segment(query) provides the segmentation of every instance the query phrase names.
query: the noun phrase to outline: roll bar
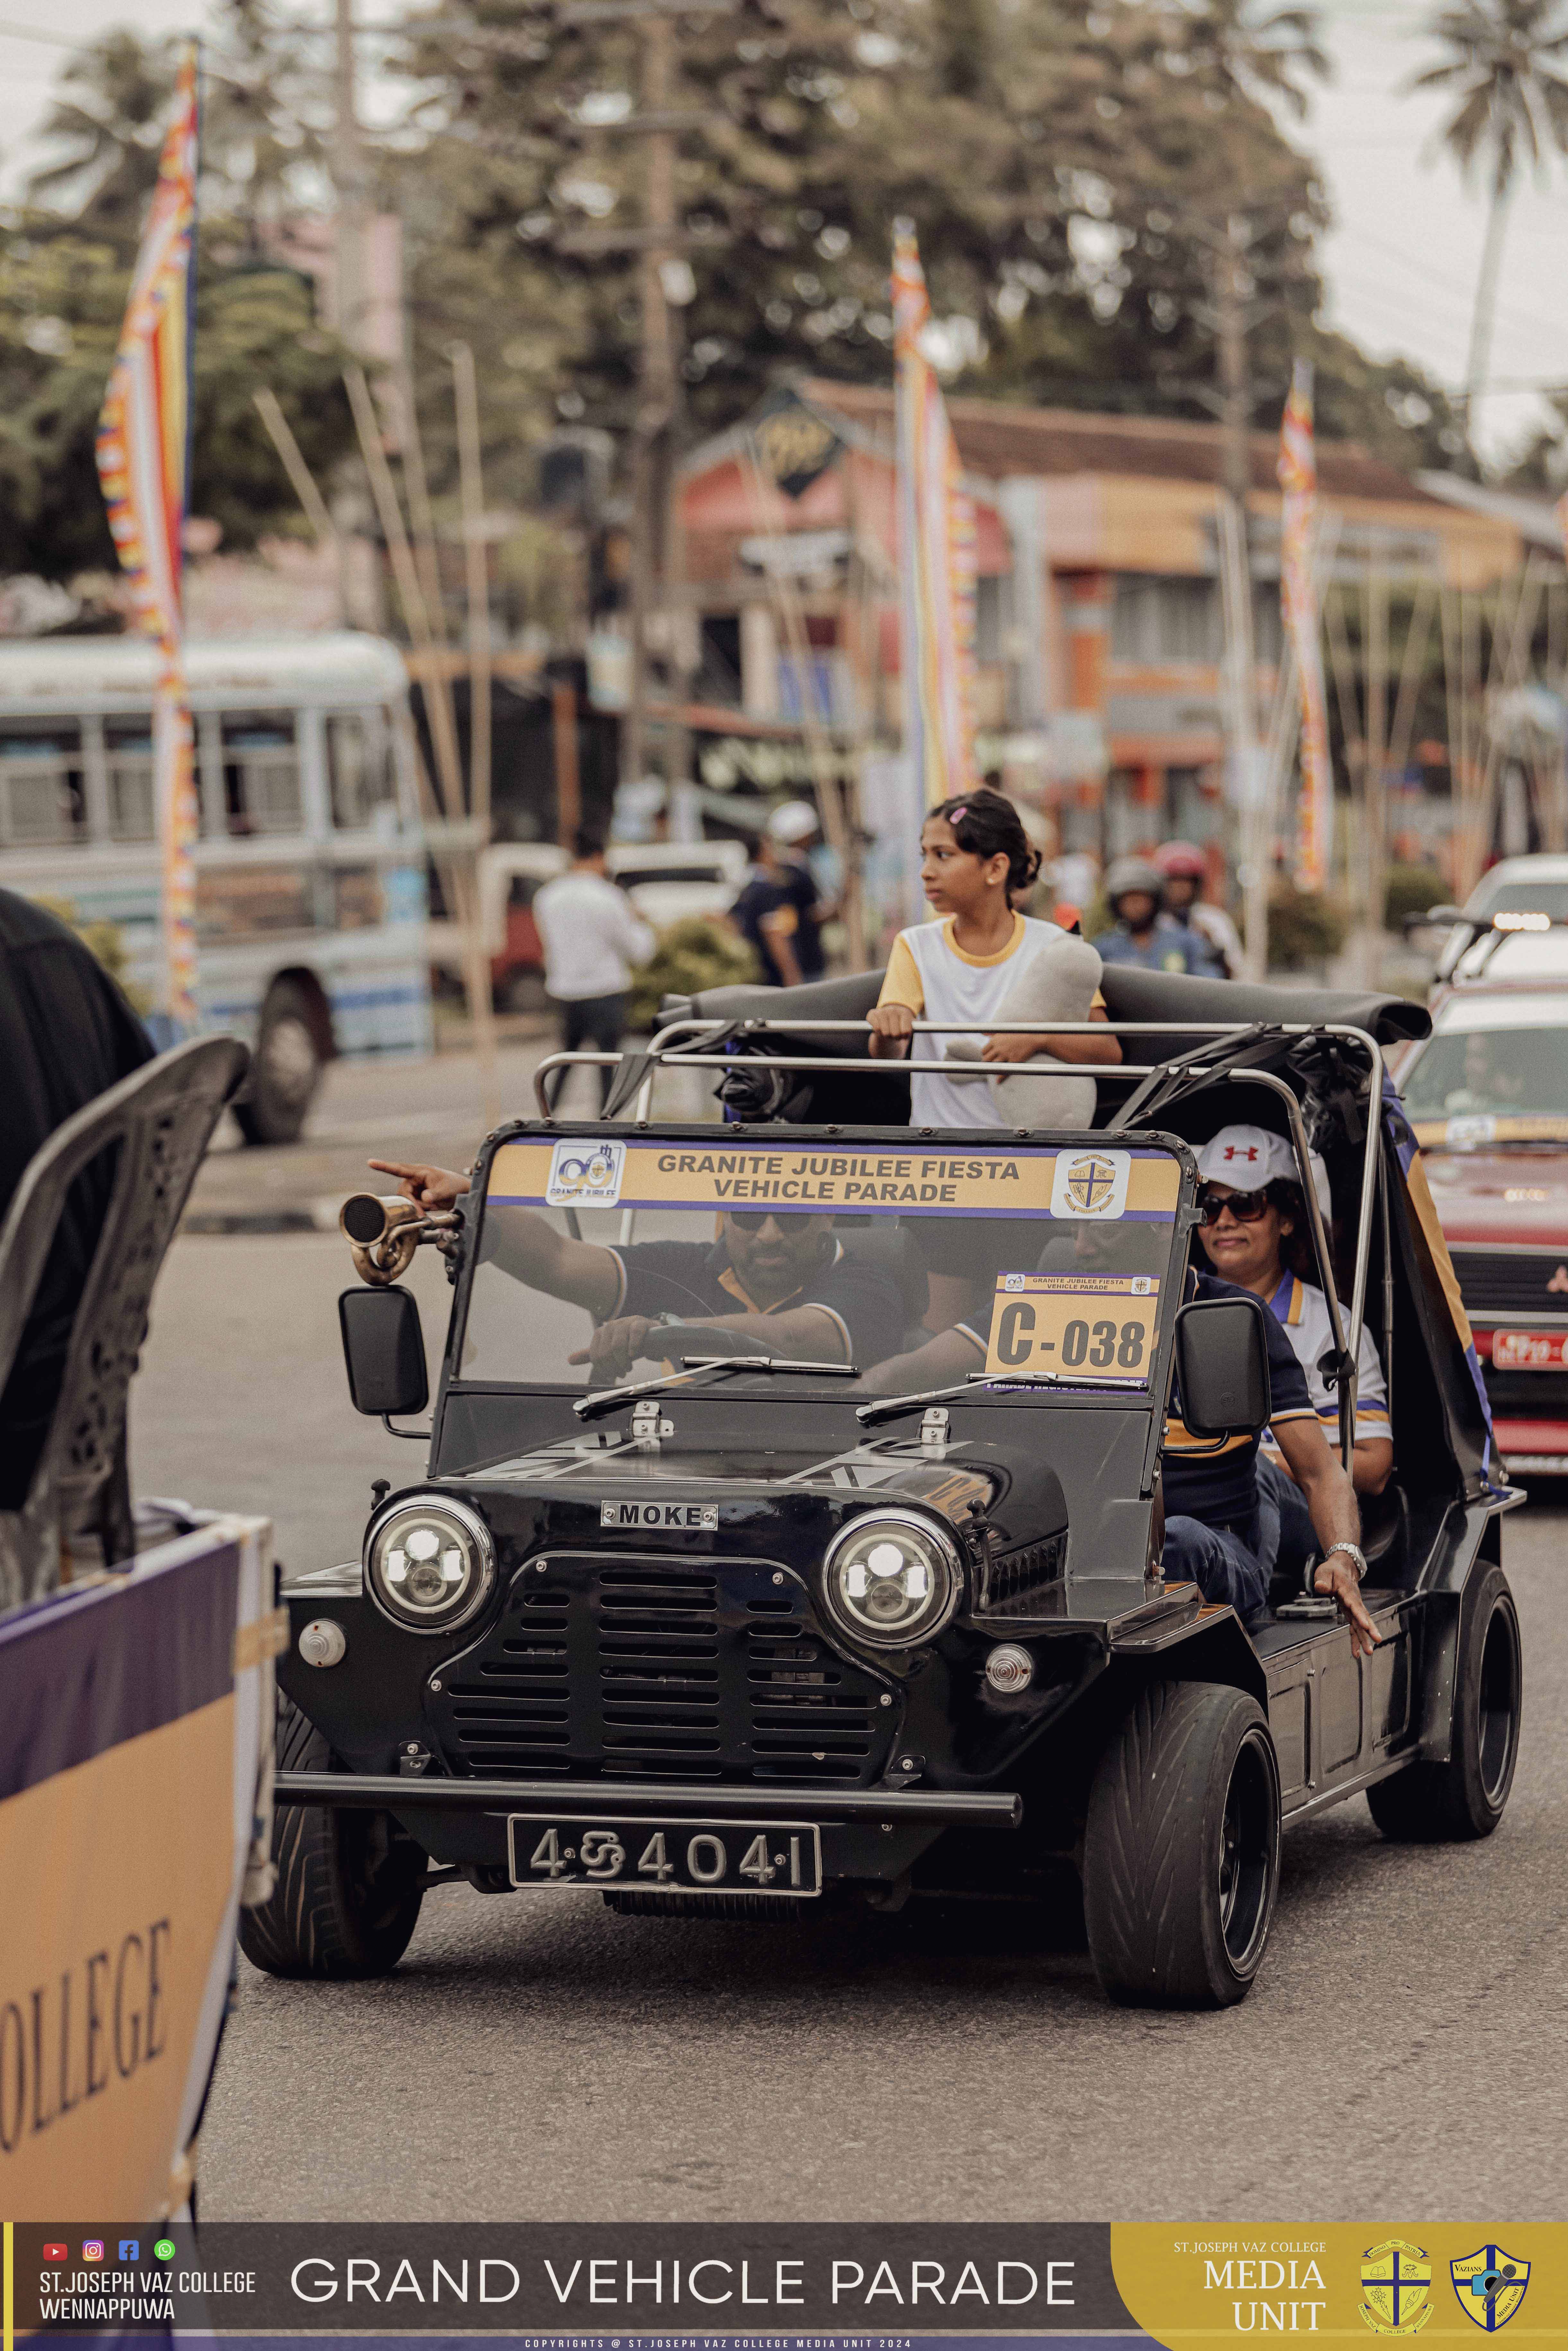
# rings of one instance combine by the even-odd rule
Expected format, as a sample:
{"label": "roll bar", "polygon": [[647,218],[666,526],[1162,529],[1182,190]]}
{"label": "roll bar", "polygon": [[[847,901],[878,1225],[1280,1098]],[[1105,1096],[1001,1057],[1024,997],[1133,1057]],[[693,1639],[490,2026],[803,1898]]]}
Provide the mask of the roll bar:
{"label": "roll bar", "polygon": [[[1265,1085],[1283,1101],[1298,1164],[1314,1260],[1320,1273],[1336,1351],[1341,1449],[1348,1475],[1354,1441],[1354,1406],[1375,1212],[1383,1178],[1379,1144],[1385,1064],[1381,1046],[1367,1029],[1336,1023],[1207,1023],[1196,1021],[914,1022],[912,1033],[938,1036],[1017,1034],[1210,1037],[1210,1047],[1183,1056],[1186,1075],[1200,1082],[1207,1074]],[[1348,1331],[1343,1322],[1322,1214],[1311,1179],[1309,1147],[1298,1100],[1283,1080],[1254,1066],[1230,1071],[1222,1067],[1227,1049],[1255,1040],[1264,1033],[1284,1039],[1335,1038],[1364,1050],[1368,1060],[1369,1107],[1358,1212],[1353,1288]],[[708,1049],[760,1036],[865,1036],[871,1025],[865,1019],[727,1020],[689,1016],[665,1025],[641,1053],[561,1050],[541,1061],[533,1079],[541,1118],[554,1122],[547,1083],[558,1070],[647,1063],[647,1073],[636,1091],[633,1123],[648,1123],[653,1078],[670,1068],[734,1070],[737,1054]],[[768,1056],[769,1069],[816,1073],[863,1073],[869,1067],[867,1056]],[[930,1074],[931,1065],[906,1059],[876,1061],[877,1075]],[[1123,1061],[1114,1068],[1117,1077],[1150,1079],[1172,1065]],[[1092,1131],[1102,1140],[1137,1134],[1137,1127],[1114,1125]]]}

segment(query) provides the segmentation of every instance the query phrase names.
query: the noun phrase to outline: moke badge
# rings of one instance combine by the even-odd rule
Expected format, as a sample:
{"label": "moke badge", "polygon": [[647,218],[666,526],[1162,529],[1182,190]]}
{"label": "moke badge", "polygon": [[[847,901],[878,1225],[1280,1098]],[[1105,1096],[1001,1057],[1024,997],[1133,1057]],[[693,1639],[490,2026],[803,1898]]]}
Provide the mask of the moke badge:
{"label": "moke badge", "polygon": [[1463,2313],[1482,2331],[1494,2332],[1508,2323],[1523,2300],[1531,2274],[1531,2262],[1511,2255],[1496,2244],[1487,2244],[1467,2256],[1450,2261],[1449,2267],[1454,2289]]}
{"label": "moke badge", "polygon": [[601,1508],[601,1528],[645,1531],[716,1531],[718,1524],[718,1505],[686,1502],[602,1501]]}
{"label": "moke badge", "polygon": [[1061,1153],[1056,1159],[1051,1205],[1051,1216],[1061,1218],[1118,1219],[1124,1214],[1131,1165],[1130,1155],[1124,1151],[1096,1149]]}

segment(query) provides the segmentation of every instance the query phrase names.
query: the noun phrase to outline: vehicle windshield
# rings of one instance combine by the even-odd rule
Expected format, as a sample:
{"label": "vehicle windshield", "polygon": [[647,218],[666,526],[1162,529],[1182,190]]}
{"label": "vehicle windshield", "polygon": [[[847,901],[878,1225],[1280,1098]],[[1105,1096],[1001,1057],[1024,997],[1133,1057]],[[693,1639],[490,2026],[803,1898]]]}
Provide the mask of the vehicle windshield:
{"label": "vehicle windshield", "polygon": [[737,1140],[712,1127],[695,1135],[629,1140],[584,1135],[502,1144],[491,1162],[457,1372],[461,1381],[582,1389],[646,1383],[690,1357],[737,1352],[858,1369],[859,1380],[742,1373],[726,1380],[725,1393],[768,1386],[782,1406],[807,1394],[904,1395],[980,1372],[1028,1384],[1028,1392],[1146,1394],[1170,1274],[1180,1165],[1166,1149],[934,1141],[789,1144]]}
{"label": "vehicle windshield", "polygon": [[[1437,1034],[1427,1044],[1406,1073],[1402,1087],[1406,1112],[1418,1131],[1428,1124],[1462,1123],[1450,1139],[1530,1139],[1521,1129],[1558,1136],[1568,1121],[1568,1026],[1521,1025],[1513,1027],[1476,1027]],[[1422,1141],[1439,1139],[1422,1133]]]}
{"label": "vehicle windshield", "polygon": [[1554,923],[1568,922],[1568,881],[1516,880],[1498,884],[1493,890],[1478,892],[1471,903],[1475,921],[1489,922],[1499,913],[1532,913],[1544,914]]}

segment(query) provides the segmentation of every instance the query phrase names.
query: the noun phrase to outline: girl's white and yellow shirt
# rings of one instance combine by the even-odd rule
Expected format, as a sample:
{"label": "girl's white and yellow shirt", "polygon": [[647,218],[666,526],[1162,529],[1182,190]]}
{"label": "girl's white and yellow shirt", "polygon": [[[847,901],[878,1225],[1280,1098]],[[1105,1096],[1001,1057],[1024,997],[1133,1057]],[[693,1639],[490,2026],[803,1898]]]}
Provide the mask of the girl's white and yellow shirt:
{"label": "girl's white and yellow shirt", "polygon": [[[977,1044],[985,1042],[980,1025],[995,1020],[1004,994],[1047,945],[1066,935],[1059,925],[1014,913],[1012,935],[1001,951],[988,956],[973,956],[956,945],[954,918],[936,920],[902,931],[894,940],[878,1003],[905,1005],[917,1019],[953,1024],[956,1033],[967,1033]],[[944,1075],[912,1077],[911,1124],[941,1127],[977,1128],[1008,1124],[989,1084],[955,1084]],[[942,1062],[949,1037],[917,1033],[912,1040],[911,1058],[917,1062]],[[1103,1008],[1103,998],[1096,991],[1094,1007]]]}

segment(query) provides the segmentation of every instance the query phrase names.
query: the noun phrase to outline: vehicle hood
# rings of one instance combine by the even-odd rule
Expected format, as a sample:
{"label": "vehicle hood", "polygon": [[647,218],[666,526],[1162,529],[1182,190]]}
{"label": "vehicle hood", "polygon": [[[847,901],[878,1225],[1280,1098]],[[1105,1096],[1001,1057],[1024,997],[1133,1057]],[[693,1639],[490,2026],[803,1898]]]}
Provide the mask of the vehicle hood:
{"label": "vehicle hood", "polygon": [[1444,1233],[1451,1245],[1513,1244],[1548,1249],[1568,1247],[1568,1148],[1532,1146],[1462,1151],[1429,1150],[1424,1155],[1425,1168]]}

